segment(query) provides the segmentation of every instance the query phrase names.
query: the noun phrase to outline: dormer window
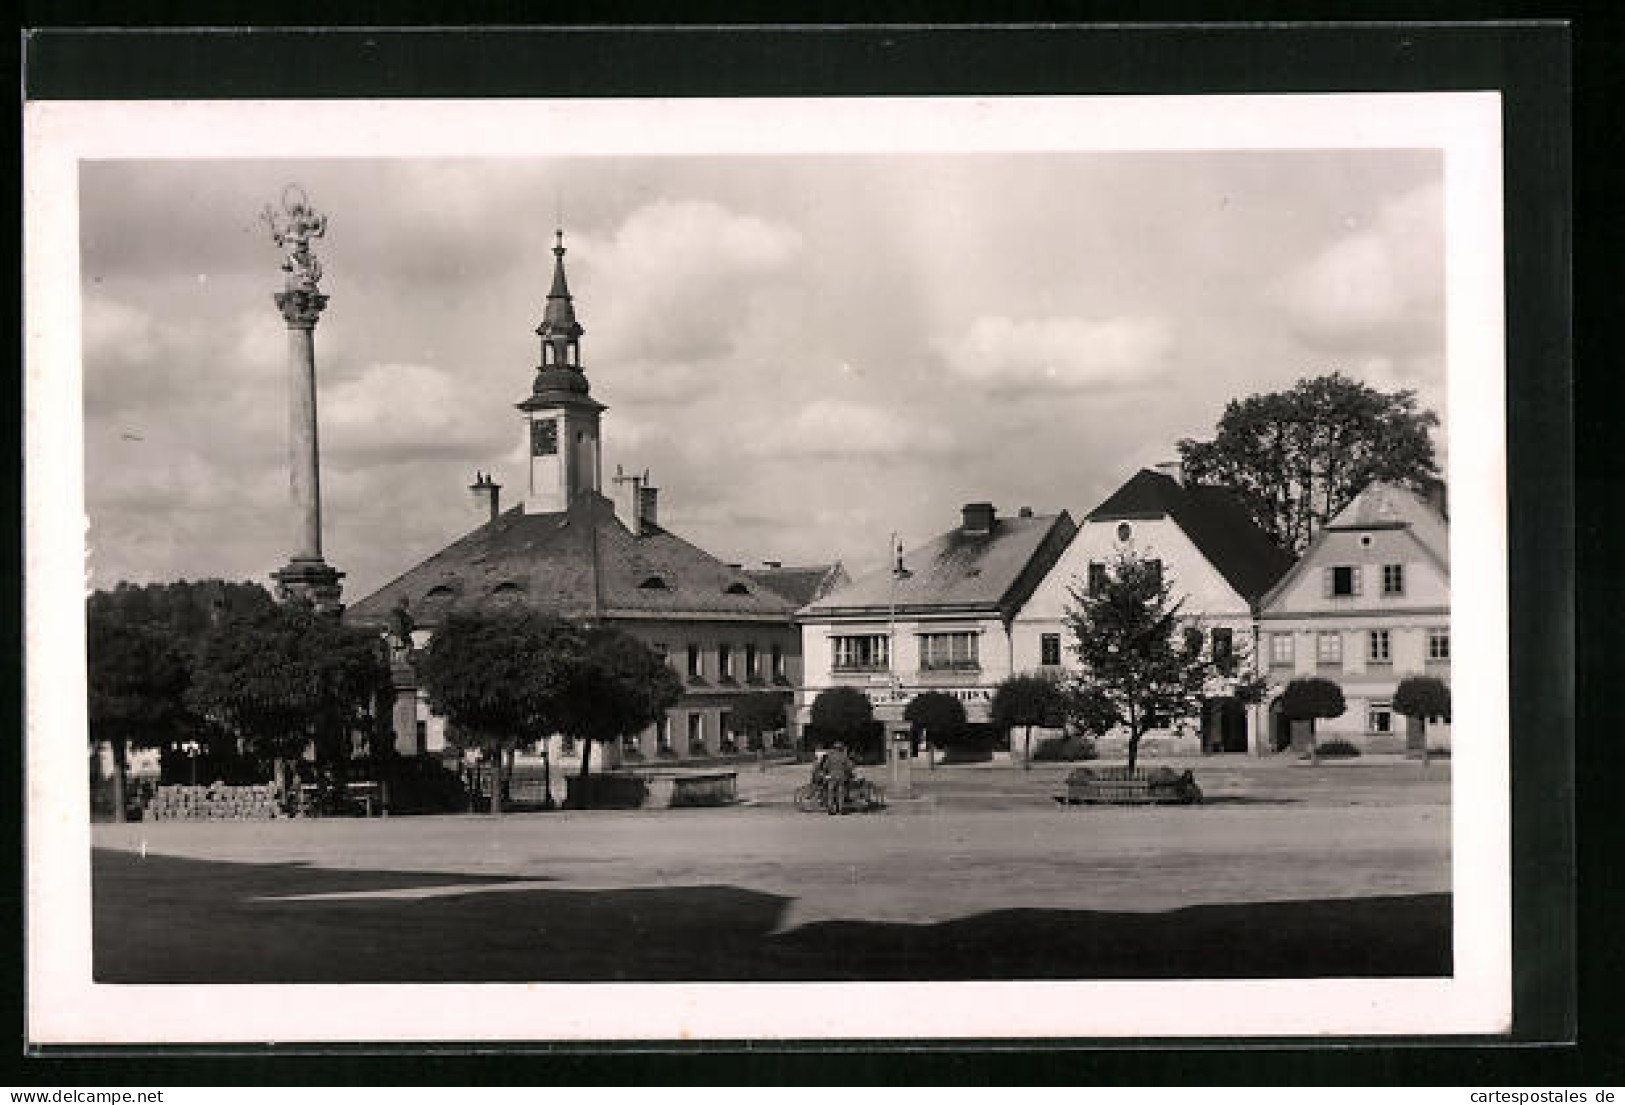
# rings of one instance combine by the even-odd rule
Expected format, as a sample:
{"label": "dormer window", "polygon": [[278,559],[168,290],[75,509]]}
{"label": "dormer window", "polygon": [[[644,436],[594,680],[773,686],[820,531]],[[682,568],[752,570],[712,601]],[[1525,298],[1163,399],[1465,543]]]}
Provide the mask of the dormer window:
{"label": "dormer window", "polygon": [[668,586],[662,577],[656,575],[645,578],[639,585],[639,589],[658,590],[669,590]]}

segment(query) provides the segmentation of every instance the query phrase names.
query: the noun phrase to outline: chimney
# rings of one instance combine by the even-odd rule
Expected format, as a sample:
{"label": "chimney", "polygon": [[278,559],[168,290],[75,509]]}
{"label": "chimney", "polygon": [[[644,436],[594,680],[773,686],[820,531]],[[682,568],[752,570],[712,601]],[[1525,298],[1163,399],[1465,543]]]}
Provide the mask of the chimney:
{"label": "chimney", "polygon": [[1169,477],[1182,486],[1184,485],[1184,479],[1183,464],[1181,460],[1172,460],[1159,463],[1154,466],[1158,473]]}
{"label": "chimney", "polygon": [[1019,508],[1018,516],[1022,518],[1032,518],[1034,515],[1033,509],[1029,506],[1023,506]]}
{"label": "chimney", "polygon": [[992,503],[966,503],[962,509],[962,531],[967,534],[991,534],[995,517],[995,509]]}
{"label": "chimney", "polygon": [[496,518],[500,511],[500,486],[493,481],[490,474],[477,471],[474,483],[469,486],[472,502],[477,513],[483,515],[483,521],[487,522]]}
{"label": "chimney", "polygon": [[646,470],[643,477],[643,482],[638,490],[637,513],[638,526],[637,531],[640,535],[658,526],[658,488],[648,485],[649,476]]}

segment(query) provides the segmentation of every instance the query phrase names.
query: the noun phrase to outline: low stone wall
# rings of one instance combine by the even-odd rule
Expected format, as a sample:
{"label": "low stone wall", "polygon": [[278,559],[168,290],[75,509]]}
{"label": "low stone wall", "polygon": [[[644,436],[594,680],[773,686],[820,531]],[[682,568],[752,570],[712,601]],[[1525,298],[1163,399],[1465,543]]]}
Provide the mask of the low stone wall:
{"label": "low stone wall", "polygon": [[621,809],[699,807],[732,805],[737,802],[737,772],[653,772],[606,772],[582,777],[578,775],[568,776],[566,805],[571,808]]}
{"label": "low stone wall", "polygon": [[145,819],[151,820],[205,819],[226,820],[256,820],[280,818],[286,816],[271,784],[232,786],[217,782],[209,785],[160,785],[144,810]]}

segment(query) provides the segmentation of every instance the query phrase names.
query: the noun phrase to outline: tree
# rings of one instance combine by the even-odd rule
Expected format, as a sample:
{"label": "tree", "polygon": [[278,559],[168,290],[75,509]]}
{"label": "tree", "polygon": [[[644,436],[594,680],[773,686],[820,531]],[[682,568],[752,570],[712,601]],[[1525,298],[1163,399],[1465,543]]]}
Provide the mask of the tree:
{"label": "tree", "polygon": [[1293,679],[1285,689],[1281,702],[1282,714],[1291,721],[1309,721],[1311,762],[1318,763],[1318,746],[1316,740],[1314,723],[1316,719],[1340,717],[1346,710],[1346,704],[1340,687],[1330,680],[1313,677]]}
{"label": "tree", "polygon": [[1094,696],[1100,712],[1117,717],[1129,730],[1128,765],[1130,772],[1136,767],[1139,742],[1153,720],[1191,718],[1198,712],[1209,665],[1187,636],[1181,612],[1182,600],[1175,600],[1158,562],[1140,557],[1133,549],[1124,549],[1107,566],[1105,582],[1094,595],[1083,580],[1073,583],[1066,618],[1080,666],[1072,694]]}
{"label": "tree", "polygon": [[1000,727],[1009,728],[1020,726],[1025,729],[1023,759],[1024,770],[1031,768],[1031,731],[1034,726],[1058,727],[1066,723],[1067,697],[1058,678],[1041,674],[1015,674],[1006,678],[995,689],[990,708],[991,720]]}
{"label": "tree", "polygon": [[1426,738],[1426,722],[1437,720],[1449,721],[1451,717],[1451,696],[1449,686],[1437,677],[1427,676],[1410,676],[1400,681],[1393,695],[1392,708],[1421,727],[1422,733],[1421,749],[1424,766],[1429,762],[1430,754]]}
{"label": "tree", "polygon": [[918,735],[926,742],[930,766],[934,767],[935,759],[933,752],[936,741],[956,737],[966,727],[967,717],[962,701],[952,695],[939,691],[928,691],[915,696],[905,708],[904,719],[911,723]]}
{"label": "tree", "polygon": [[733,723],[737,729],[751,737],[758,746],[765,745],[764,734],[783,729],[787,723],[787,696],[784,692],[758,691],[747,694],[738,700],[733,708]]}
{"label": "tree", "polygon": [[129,746],[158,747],[191,726],[184,696],[191,679],[185,654],[169,632],[151,625],[124,623],[114,612],[92,606],[87,627],[88,722],[92,739],[110,744],[114,760],[113,791],[116,821],[125,821],[125,796]]}
{"label": "tree", "polygon": [[589,773],[593,741],[605,742],[631,735],[658,721],[682,696],[682,684],[663,657],[636,638],[613,628],[599,628],[586,631],[583,648],[570,665],[559,705],[559,731],[583,742],[580,774],[584,779]]}
{"label": "tree", "polygon": [[193,708],[228,725],[247,740],[257,753],[273,760],[276,784],[284,787],[286,761],[299,757],[313,741],[319,757],[343,756],[349,735],[358,728],[372,729],[374,708],[389,686],[389,672],[381,640],[371,631],[346,627],[336,617],[314,611],[308,604],[288,603],[221,619],[201,641],[194,660],[188,699]]}
{"label": "tree", "polygon": [[1345,507],[1372,480],[1382,480],[1424,491],[1440,477],[1430,431],[1440,424],[1436,413],[1419,408],[1414,391],[1382,392],[1335,373],[1300,381],[1292,389],[1229,401],[1211,441],[1181,440],[1179,446],[1187,482],[1223,486],[1237,494],[1259,526],[1282,548],[1301,554],[1322,524]]}
{"label": "tree", "polygon": [[518,744],[536,742],[564,729],[566,697],[587,645],[583,634],[563,621],[536,612],[524,611],[454,612],[439,627],[420,656],[417,671],[427,691],[430,707],[447,719],[459,739],[480,750],[492,770],[491,814],[501,817],[505,758]]}
{"label": "tree", "polygon": [[866,742],[873,722],[873,707],[867,695],[853,687],[833,687],[820,692],[813,701],[809,714],[810,723],[830,740],[842,741],[850,747]]}

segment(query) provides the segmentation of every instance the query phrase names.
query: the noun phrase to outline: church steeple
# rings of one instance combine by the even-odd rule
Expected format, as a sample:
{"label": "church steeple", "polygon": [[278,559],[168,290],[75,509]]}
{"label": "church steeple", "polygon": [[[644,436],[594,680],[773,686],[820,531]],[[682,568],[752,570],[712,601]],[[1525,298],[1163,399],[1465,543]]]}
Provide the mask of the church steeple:
{"label": "church steeple", "polygon": [[584,331],[576,316],[564,269],[563,231],[558,229],[552,251],[555,257],[553,277],[541,322],[535,331],[541,339],[541,358],[530,395],[516,405],[526,419],[526,451],[530,460],[526,512],[563,511],[583,493],[599,493],[601,468],[599,414],[606,408],[591,397],[589,381],[581,369],[579,340]]}

